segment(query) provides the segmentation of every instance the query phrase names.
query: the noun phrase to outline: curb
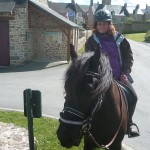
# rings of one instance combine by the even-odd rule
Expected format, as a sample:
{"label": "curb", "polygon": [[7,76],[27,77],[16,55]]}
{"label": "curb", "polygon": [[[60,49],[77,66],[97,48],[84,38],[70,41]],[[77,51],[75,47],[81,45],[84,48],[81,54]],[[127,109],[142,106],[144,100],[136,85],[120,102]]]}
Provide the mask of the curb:
{"label": "curb", "polygon": [[[0,108],[0,110],[9,111],[23,112],[25,112],[23,110],[19,109],[3,108]],[[133,148],[129,146],[124,143],[122,143],[122,146],[123,150],[136,150],[134,149]],[[41,116],[46,117],[54,119],[58,119],[57,120],[60,118],[52,116],[44,114]]]}
{"label": "curb", "polygon": [[134,149],[133,148],[129,146],[124,143],[122,143],[122,146],[123,150],[136,150]]}
{"label": "curb", "polygon": [[45,65],[45,69],[50,68],[57,66],[64,65],[64,64],[68,64],[68,62],[66,61],[58,61],[60,62],[55,62],[49,63],[46,67]]}

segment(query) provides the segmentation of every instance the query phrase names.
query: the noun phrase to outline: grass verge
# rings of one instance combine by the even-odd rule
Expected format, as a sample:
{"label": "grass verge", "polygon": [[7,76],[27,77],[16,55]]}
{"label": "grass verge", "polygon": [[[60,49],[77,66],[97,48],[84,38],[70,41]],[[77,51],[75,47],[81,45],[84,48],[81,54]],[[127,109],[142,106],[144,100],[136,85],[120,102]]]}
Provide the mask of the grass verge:
{"label": "grass verge", "polygon": [[146,33],[133,33],[131,34],[124,34],[125,37],[132,40],[139,42],[144,42],[145,41],[145,37]]}

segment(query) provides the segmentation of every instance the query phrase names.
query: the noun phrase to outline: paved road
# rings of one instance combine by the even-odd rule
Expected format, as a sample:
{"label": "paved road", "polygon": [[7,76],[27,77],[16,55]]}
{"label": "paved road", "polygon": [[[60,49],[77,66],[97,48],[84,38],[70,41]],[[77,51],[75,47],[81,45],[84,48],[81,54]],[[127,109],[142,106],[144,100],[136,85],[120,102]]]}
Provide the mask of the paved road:
{"label": "paved road", "polygon": [[[66,69],[68,65],[57,66],[57,67],[45,69],[44,68],[48,64],[40,63],[32,63],[23,67],[8,69],[0,69],[0,107],[19,109],[23,109],[23,90],[30,88],[35,90],[37,89],[42,92],[42,110],[43,114],[51,115],[52,116],[59,117],[59,113],[62,109],[64,101],[63,96],[63,76]],[[133,67],[133,71],[132,75],[135,81],[134,86],[138,94],[139,99],[134,117],[134,120],[138,125],[140,129],[141,135],[140,137],[131,139],[125,138],[124,143],[132,147],[136,150],[149,150],[150,148],[150,103],[149,99],[150,95],[150,80],[149,76],[150,72],[150,48],[147,46],[136,42],[130,41],[134,54],[135,62]]]}
{"label": "paved road", "polygon": [[26,66],[18,68],[6,69],[0,69],[0,107],[9,108],[19,109],[23,109],[23,91],[28,88],[30,88],[34,90],[40,90],[42,94],[42,110],[43,114],[49,115],[53,116],[58,117],[61,110],[64,102],[63,95],[63,75],[68,65],[63,65],[51,68],[45,69],[43,68],[48,65],[47,64],[41,63],[35,63],[31,63],[26,65]]}
{"label": "paved road", "polygon": [[131,46],[133,50],[135,62],[134,61],[133,71],[132,75],[135,81],[135,82],[133,85],[138,95],[138,101],[136,109],[134,116],[134,122],[136,122],[140,129],[141,135],[140,137],[136,138],[128,139],[126,136],[124,144],[125,143],[132,147],[136,150],[150,150],[150,76],[150,47],[147,46],[136,42],[132,41],[129,40],[131,44]]}

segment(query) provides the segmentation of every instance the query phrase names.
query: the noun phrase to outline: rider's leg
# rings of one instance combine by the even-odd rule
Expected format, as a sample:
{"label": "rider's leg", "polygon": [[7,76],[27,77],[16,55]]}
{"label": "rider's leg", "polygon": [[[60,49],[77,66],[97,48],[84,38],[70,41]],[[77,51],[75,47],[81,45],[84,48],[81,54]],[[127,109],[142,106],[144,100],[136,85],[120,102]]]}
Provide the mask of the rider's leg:
{"label": "rider's leg", "polygon": [[[127,77],[128,76],[123,75],[122,77],[121,75],[121,82],[122,82],[128,86],[132,91],[134,95],[133,94],[133,98],[132,101],[128,102],[129,104],[128,103],[129,117],[129,122],[128,133],[129,137],[135,137],[140,135],[139,132],[139,130],[136,124],[133,123],[132,119],[135,109],[137,101],[137,95],[132,85],[129,81]],[[133,126],[136,126],[137,128],[137,130],[134,130]]]}

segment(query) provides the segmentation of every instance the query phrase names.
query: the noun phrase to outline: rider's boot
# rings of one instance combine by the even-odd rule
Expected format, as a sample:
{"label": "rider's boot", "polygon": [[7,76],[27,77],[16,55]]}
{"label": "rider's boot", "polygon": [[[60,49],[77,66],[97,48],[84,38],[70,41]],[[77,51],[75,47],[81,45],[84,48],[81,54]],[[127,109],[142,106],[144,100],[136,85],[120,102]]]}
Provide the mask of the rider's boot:
{"label": "rider's boot", "polygon": [[129,112],[129,117],[128,132],[128,136],[129,138],[136,137],[140,135],[138,126],[134,123],[133,124],[132,118],[135,110],[136,102],[135,104],[136,100],[132,100],[131,104],[130,102],[128,106]]}
{"label": "rider's boot", "polygon": [[132,92],[133,93],[132,100],[128,102],[129,119],[128,130],[128,136],[129,138],[134,137],[136,137],[140,135],[138,126],[134,123],[133,123],[132,119],[135,109],[137,101],[137,95],[132,85],[129,81],[127,77],[124,75],[123,75],[121,79],[121,82],[125,83],[129,88]]}

